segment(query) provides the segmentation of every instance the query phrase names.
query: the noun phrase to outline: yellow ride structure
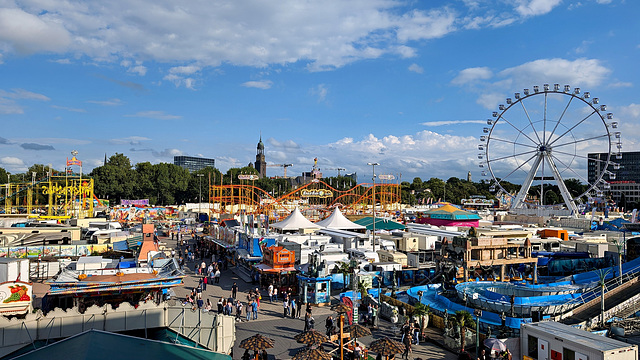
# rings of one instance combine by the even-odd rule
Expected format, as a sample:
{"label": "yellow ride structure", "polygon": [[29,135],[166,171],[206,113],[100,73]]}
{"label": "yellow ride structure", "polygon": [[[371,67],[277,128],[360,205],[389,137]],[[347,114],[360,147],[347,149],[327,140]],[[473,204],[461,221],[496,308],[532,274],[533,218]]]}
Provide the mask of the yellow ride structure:
{"label": "yellow ride structure", "polygon": [[7,183],[1,186],[4,190],[0,200],[4,214],[25,214],[31,217],[37,217],[53,219],[82,218],[93,216],[94,200],[94,184],[93,179],[76,175],[70,175],[64,176],[54,175],[40,181]]}

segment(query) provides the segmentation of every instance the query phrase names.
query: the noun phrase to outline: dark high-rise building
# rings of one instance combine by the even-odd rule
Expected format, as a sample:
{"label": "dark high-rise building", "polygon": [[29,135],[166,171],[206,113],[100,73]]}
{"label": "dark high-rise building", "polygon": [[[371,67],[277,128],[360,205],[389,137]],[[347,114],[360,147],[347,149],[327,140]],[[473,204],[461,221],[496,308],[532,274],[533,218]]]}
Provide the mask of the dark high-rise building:
{"label": "dark high-rise building", "polygon": [[174,156],[174,164],[186,169],[192,172],[197,171],[203,169],[207,167],[215,167],[215,159],[204,158],[202,157],[180,156]]}
{"label": "dark high-rise building", "polygon": [[257,145],[257,152],[256,159],[254,164],[254,168],[258,171],[260,179],[266,176],[266,162],[264,152],[264,145],[260,135],[260,140],[258,144]]}
{"label": "dark high-rise building", "polygon": [[619,156],[612,154],[610,160],[618,165],[609,165],[607,169],[603,169],[608,155],[607,153],[588,153],[588,177],[589,183],[593,184],[601,172],[606,171],[613,175],[604,174],[603,178],[609,185],[609,189],[603,189],[603,185],[598,187],[610,194],[613,199],[617,201],[619,205],[623,193],[626,201],[636,203],[640,202],[640,152],[621,152]]}

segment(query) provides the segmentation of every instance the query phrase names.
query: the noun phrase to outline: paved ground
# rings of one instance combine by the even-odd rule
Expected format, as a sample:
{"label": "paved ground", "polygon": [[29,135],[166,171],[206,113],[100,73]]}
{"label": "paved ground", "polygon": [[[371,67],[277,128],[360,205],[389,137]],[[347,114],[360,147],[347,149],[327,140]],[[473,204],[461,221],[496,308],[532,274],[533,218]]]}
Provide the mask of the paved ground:
{"label": "paved ground", "polygon": [[[270,303],[267,296],[263,292],[263,297],[259,311],[257,320],[238,322],[236,330],[236,343],[234,347],[234,359],[240,359],[244,350],[237,347],[240,341],[257,333],[275,339],[275,347],[268,350],[270,360],[277,359],[289,359],[305,345],[296,343],[293,337],[304,330],[304,321],[300,319],[283,318],[283,311],[282,302]],[[245,282],[230,269],[221,273],[220,284],[207,285],[207,289],[203,294],[203,300],[210,299],[215,310],[217,301],[221,297],[230,297],[233,281],[239,285],[238,298],[242,301],[246,301],[246,295],[250,289],[256,287]],[[417,359],[443,359],[450,360],[457,359],[457,355],[433,343],[424,343],[414,347],[412,358]],[[189,292],[198,284],[199,277],[193,271],[195,263],[187,262],[186,271],[188,275],[185,279],[185,286],[176,288],[175,291],[179,299],[184,299]],[[390,323],[380,320],[380,330],[374,330],[372,336],[357,339],[365,345],[376,339],[386,336],[394,337]],[[324,322],[327,316],[335,313],[327,307],[313,307],[313,315],[316,321],[316,329],[324,333]],[[175,247],[177,243],[169,238],[161,238],[162,242],[166,243],[168,247]],[[435,331],[428,337],[437,339],[439,334]],[[325,344],[325,350],[330,351],[333,347]],[[189,243],[194,243],[189,238]],[[396,335],[396,341],[400,339]]]}

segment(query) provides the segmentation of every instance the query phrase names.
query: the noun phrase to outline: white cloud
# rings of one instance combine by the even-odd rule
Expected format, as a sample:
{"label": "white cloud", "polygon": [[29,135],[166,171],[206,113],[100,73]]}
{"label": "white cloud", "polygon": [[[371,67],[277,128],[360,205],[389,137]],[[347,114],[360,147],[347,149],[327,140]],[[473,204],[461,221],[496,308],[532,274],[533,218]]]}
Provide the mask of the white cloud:
{"label": "white cloud", "polygon": [[490,79],[493,75],[492,71],[486,67],[476,67],[472,68],[468,68],[461,71],[459,73],[451,82],[452,84],[457,85],[462,85],[479,80],[485,80]]}
{"label": "white cloud", "polygon": [[632,87],[633,87],[633,83],[629,82],[625,82],[620,81],[616,82],[615,82],[609,85],[609,87],[614,88]]}
{"label": "white cloud", "polygon": [[314,88],[313,87],[310,91],[311,95],[312,95],[316,97],[318,102],[324,102],[328,93],[328,90],[325,84],[320,84]]}
{"label": "white cloud", "polygon": [[514,3],[516,4],[515,10],[522,16],[536,16],[545,14],[551,11],[563,1],[561,0],[518,0]]}
{"label": "white cloud", "polygon": [[416,40],[432,39],[441,37],[456,30],[454,25],[456,18],[455,13],[451,10],[445,8],[443,9],[433,10],[426,12],[418,10],[414,10],[407,14],[403,15],[404,25],[399,28],[397,32],[398,39],[401,43],[405,43],[409,41]]}
{"label": "white cloud", "polygon": [[424,73],[424,69],[420,66],[414,63],[410,65],[408,69],[410,71],[420,74]]}
{"label": "white cloud", "polygon": [[40,14],[36,15],[17,8],[4,7],[0,9],[0,42],[6,44],[12,48],[17,52],[23,54],[29,54],[42,51],[47,52],[61,52],[66,50],[71,42],[71,36],[56,17],[55,12]]}
{"label": "white cloud", "polygon": [[176,149],[164,149],[166,150],[158,151],[152,151],[152,154],[157,157],[165,157],[172,158],[175,156],[180,156],[185,154],[180,150]]}
{"label": "white cloud", "polygon": [[63,106],[53,105],[50,107],[57,109],[64,110],[72,112],[85,113],[86,111],[86,110],[78,108],[65,107]]}
{"label": "white cloud", "polygon": [[485,124],[486,122],[487,121],[479,120],[450,120],[448,121],[445,120],[441,121],[436,121],[424,122],[420,125],[433,127],[440,126],[456,125],[461,124]]}
{"label": "white cloud", "polygon": [[125,115],[123,116],[127,117],[137,117],[154,119],[161,120],[177,120],[182,118],[182,116],[178,115],[174,115],[168,114],[163,111],[142,111],[135,114]]}
{"label": "white cloud", "polygon": [[627,106],[621,107],[620,111],[621,115],[630,117],[636,119],[640,118],[640,104],[637,104],[633,103]]}
{"label": "white cloud", "polygon": [[0,114],[24,114],[24,109],[22,105],[18,103],[21,100],[27,100],[48,101],[51,99],[44,95],[35,93],[22,89],[13,89],[10,91],[0,90]]}
{"label": "white cloud", "polygon": [[17,166],[23,166],[25,162],[21,159],[16,157],[3,157],[1,158],[0,159],[0,163],[4,166],[8,166],[12,167]]}
{"label": "white cloud", "polygon": [[292,140],[286,140],[281,142],[273,138],[269,138],[267,141],[269,145],[270,145],[277,148],[290,149],[299,149],[300,147],[301,146]]}
{"label": "white cloud", "polygon": [[139,136],[129,136],[129,137],[117,139],[110,139],[108,143],[117,145],[121,144],[138,145],[143,141],[147,141],[151,140],[150,138]]}
{"label": "white cloud", "polygon": [[539,82],[541,78],[551,83],[570,84],[576,86],[585,86],[594,87],[603,83],[611,71],[603,65],[600,60],[580,58],[573,61],[559,58],[541,59],[525,63],[521,65],[506,69],[497,74],[501,77],[513,79],[514,83],[518,85],[528,87]]}
{"label": "white cloud", "polygon": [[117,98],[111,98],[113,99],[103,100],[89,100],[85,102],[90,103],[106,106],[119,106],[123,104],[122,100],[121,100]]}
{"label": "white cloud", "polygon": [[272,82],[268,80],[262,80],[260,81],[248,81],[242,84],[242,86],[246,87],[262,89],[267,89],[271,88],[272,84]]}

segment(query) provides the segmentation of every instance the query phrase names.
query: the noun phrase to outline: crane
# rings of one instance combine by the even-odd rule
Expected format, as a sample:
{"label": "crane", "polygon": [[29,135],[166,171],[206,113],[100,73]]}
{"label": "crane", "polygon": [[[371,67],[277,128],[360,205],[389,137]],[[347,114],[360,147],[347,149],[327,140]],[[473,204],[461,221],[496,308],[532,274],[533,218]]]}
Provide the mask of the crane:
{"label": "crane", "polygon": [[337,170],[338,173],[338,177],[340,177],[340,171],[346,171],[346,169],[341,167],[337,167],[339,168],[325,168],[325,170]]}
{"label": "crane", "polygon": [[287,178],[287,168],[293,166],[293,164],[268,164],[265,166],[270,167],[282,167],[284,170],[284,178]]}

